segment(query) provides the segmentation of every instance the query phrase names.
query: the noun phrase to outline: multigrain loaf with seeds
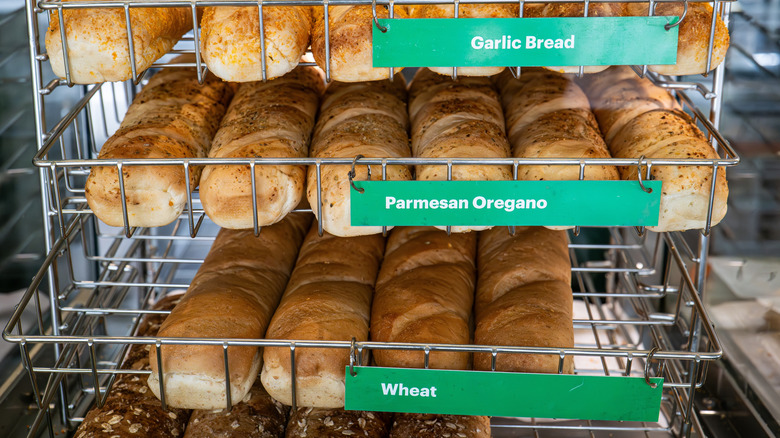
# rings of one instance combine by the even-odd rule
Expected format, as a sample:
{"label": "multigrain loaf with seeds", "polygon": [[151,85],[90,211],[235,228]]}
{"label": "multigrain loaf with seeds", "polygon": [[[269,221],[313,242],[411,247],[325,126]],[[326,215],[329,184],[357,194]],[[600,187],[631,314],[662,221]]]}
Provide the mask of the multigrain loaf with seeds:
{"label": "multigrain loaf with seeds", "polygon": [[490,421],[489,417],[481,416],[418,414],[409,414],[402,413],[396,414],[389,438],[406,438],[410,437],[429,438],[487,438],[491,437]]}
{"label": "multigrain loaf with seeds", "polygon": [[[104,405],[90,410],[74,434],[75,438],[92,438],[112,436],[123,437],[135,437],[166,438],[183,436],[190,413],[188,410],[172,408],[163,410],[160,402],[152,393],[146,385],[145,376],[141,374],[119,374]],[[132,344],[120,368],[127,370],[150,370],[148,357],[151,344]],[[167,314],[147,314],[139,323],[136,336],[155,337]],[[167,296],[152,306],[153,310],[170,311],[181,298],[180,294]]]}
{"label": "multigrain loaf with seeds", "polygon": [[185,432],[184,438],[229,438],[233,437],[250,438],[283,438],[288,417],[289,409],[271,397],[257,380],[243,401],[237,404],[229,411],[224,409],[216,410],[197,410],[193,411]]}
{"label": "multigrain loaf with seeds", "polygon": [[363,438],[386,438],[391,422],[392,414],[364,411],[347,411],[340,409],[299,408],[291,414],[287,429],[286,438],[344,438],[348,437]]}

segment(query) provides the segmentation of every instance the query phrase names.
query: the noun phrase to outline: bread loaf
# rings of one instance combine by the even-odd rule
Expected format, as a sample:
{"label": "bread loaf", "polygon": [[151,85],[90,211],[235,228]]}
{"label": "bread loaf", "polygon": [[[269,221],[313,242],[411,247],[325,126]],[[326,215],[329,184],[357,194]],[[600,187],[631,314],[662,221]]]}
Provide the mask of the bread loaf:
{"label": "bread loaf", "polygon": [[[380,235],[340,238],[328,234],[318,237],[316,224],[310,230],[301,249],[296,266],[281,302],[272,319],[266,334],[266,339],[349,341],[354,338],[359,342],[367,340],[371,301],[378,268],[384,249],[384,238]],[[333,348],[305,348],[295,350],[297,406],[332,408],[344,407],[345,368],[349,362],[349,349]],[[289,348],[269,348],[264,349],[261,379],[265,388],[274,398],[287,405],[292,405],[291,355]]]}
{"label": "bread loaf", "polygon": [[[210,71],[226,81],[241,82],[262,81],[262,51],[260,43],[259,11],[257,7],[218,6],[205,8],[201,22],[200,48],[203,59]],[[312,20],[310,8],[298,6],[263,6],[264,39],[266,54],[266,80],[279,77],[294,69],[307,49],[309,43]]]}
{"label": "bread loaf", "polygon": [[[309,67],[299,67],[283,77],[267,82],[254,82],[241,84],[214,138],[209,158],[298,158],[307,157],[310,137],[324,84],[320,73],[317,69]],[[247,166],[227,165],[211,165],[204,168],[200,186],[200,197],[206,214],[221,227],[235,229],[253,228],[251,171]],[[283,166],[257,165],[255,169],[258,226],[264,226],[276,223],[298,205],[302,198],[305,184],[305,166]]]}
{"label": "bread loaf", "polygon": [[183,438],[229,438],[233,437],[250,438],[283,438],[289,410],[268,395],[258,380],[252,387],[244,400],[233,407],[230,411],[224,410],[197,410],[193,411]]}
{"label": "bread loaf", "polygon": [[391,416],[385,413],[377,413],[365,411],[347,411],[340,409],[298,408],[291,416],[287,429],[286,438],[304,438],[308,437],[327,438],[342,438],[352,436],[370,438],[386,438],[389,429]]}
{"label": "bread loaf", "polygon": [[[501,92],[509,139],[514,158],[572,158],[577,159],[610,158],[607,148],[598,130],[598,125],[583,91],[568,78],[558,73],[537,69],[524,69],[520,78],[516,80],[506,71],[494,79]],[[579,166],[528,165],[518,167],[518,180],[579,180]],[[616,167],[588,165],[584,170],[584,179],[605,180],[619,179]]]}
{"label": "bread loaf", "polygon": [[[160,329],[160,337],[210,338],[227,339],[235,338],[262,339],[272,314],[290,275],[298,250],[311,219],[308,214],[290,214],[278,224],[264,228],[257,238],[249,231],[221,230],[209,253],[193,279],[187,293]],[[170,406],[197,409],[222,409],[227,407],[223,347],[219,345],[164,345],[161,350],[166,401]],[[256,378],[259,370],[261,354],[256,347],[246,346],[228,348],[231,396],[231,403],[236,404],[243,400]],[[159,397],[160,391],[156,355],[153,349],[150,354],[153,370],[148,383],[153,392]]]}
{"label": "bread loaf", "polygon": [[[329,6],[328,12],[330,61],[330,80],[349,82],[373,81],[390,78],[390,68],[373,68],[372,34],[373,20],[372,7],[367,5],[358,6]],[[325,48],[326,39],[325,28],[325,16],[323,7],[313,7],[314,24],[312,31],[312,40],[311,49],[317,65],[326,71],[328,59]],[[406,9],[401,6],[394,6],[394,18],[407,18]],[[389,18],[389,10],[384,7],[376,7],[377,18]],[[403,68],[395,68],[394,72],[399,72]]]}
{"label": "bread loaf", "polygon": [[[515,18],[519,16],[519,8],[517,4],[461,4],[458,8],[458,18]],[[455,6],[442,4],[438,5],[431,4],[427,5],[409,5],[409,14],[410,18],[455,18]],[[457,72],[458,76],[491,76],[499,73],[505,69],[505,67],[458,67]],[[450,76],[453,72],[453,67],[430,67],[429,69],[438,74]]]}
{"label": "bread loaf", "polygon": [[[476,326],[475,343],[481,345],[505,345],[531,347],[572,348],[574,342],[572,315],[573,299],[570,284],[571,270],[566,233],[539,227],[515,227],[515,235],[511,235],[505,227],[499,227],[480,233],[478,251],[478,279],[475,303]],[[559,355],[511,354],[499,353],[496,358],[496,370],[536,373],[558,373]],[[492,356],[487,353],[476,353],[474,359],[474,368],[478,370],[490,370]],[[570,355],[564,359],[563,373],[573,373],[573,360]]]}
{"label": "bread loaf", "polygon": [[580,82],[589,99],[607,145],[611,143],[617,133],[627,124],[636,117],[648,111],[656,109],[676,109],[680,107],[672,96],[664,89],[656,86],[648,79],[638,77],[630,67],[618,66],[609,69],[599,74],[586,76]]}
{"label": "bread loaf", "polygon": [[[155,74],[131,104],[119,128],[103,145],[98,155],[100,159],[206,158],[214,134],[233,94],[233,87],[208,74],[203,85],[198,85],[195,70],[167,69]],[[130,226],[151,227],[169,224],[178,218],[187,203],[187,183],[193,191],[200,180],[200,167],[190,167],[189,181],[185,180],[184,166],[140,166],[124,165],[123,174],[128,220]],[[86,183],[85,194],[89,205],[99,219],[111,226],[123,226],[122,201],[116,166],[93,166]]]}
{"label": "bread loaf", "polygon": [[[148,390],[143,375],[133,374],[118,374],[104,405],[100,407],[93,407],[79,426],[73,436],[77,438],[120,437],[135,437],[164,438],[183,435],[191,411],[169,407],[163,411],[160,401]],[[128,370],[150,370],[149,357],[150,344],[132,344],[120,368]],[[140,321],[136,336],[156,337],[159,328],[165,318],[166,314],[148,314]],[[164,298],[152,306],[153,310],[171,310],[182,296],[177,295]]]}
{"label": "bread loaf", "polygon": [[[345,83],[331,83],[324,96],[310,151],[311,158],[353,158],[359,155],[369,158],[394,158],[409,157],[411,153],[408,142],[408,119],[406,111],[406,93],[403,78],[398,74],[393,82],[383,81],[349,84]],[[326,165],[321,167],[321,201],[323,229],[330,233],[342,237],[381,233],[383,228],[377,226],[351,226],[350,207],[350,185],[348,175],[351,165]],[[317,178],[315,165],[308,168],[307,197],[313,211],[317,216]],[[387,166],[386,180],[411,180],[411,173],[407,166]],[[355,180],[361,181],[368,180],[367,166],[357,164]],[[372,165],[371,180],[382,180],[382,167]]]}
{"label": "bread loaf", "polygon": [[[717,159],[718,156],[706,138],[684,113],[666,110],[655,110],[640,115],[627,124],[614,138],[610,145],[613,156],[617,158],[635,158],[640,157],[665,159]],[[655,165],[650,171],[652,178],[663,182],[658,226],[648,228],[654,231],[678,231],[690,229],[700,229],[705,227],[712,185],[713,171],[710,166],[669,166]],[[725,169],[720,167],[716,176],[711,225],[719,223],[726,214],[728,191]],[[637,179],[637,166],[620,167],[620,174],[623,179],[633,180]],[[643,168],[642,178],[646,178],[646,168]]]}
{"label": "bread loaf", "polygon": [[[524,10],[524,16],[529,18],[550,17],[585,17],[585,3],[555,3],[549,3],[533,5],[528,5]],[[624,3],[605,3],[596,2],[588,4],[587,17],[614,17],[625,15]],[[561,73],[579,73],[581,67],[577,66],[546,66],[547,69]],[[586,65],[583,69],[583,73],[596,73],[606,69],[609,65]]]}
{"label": "bread loaf", "polygon": [[[459,78],[456,82],[445,76],[438,75],[427,69],[419,69],[410,88],[409,114],[412,126],[412,156],[424,158],[508,158],[510,150],[506,137],[503,114],[497,93],[488,78],[473,77]],[[452,180],[506,180],[511,178],[510,166],[472,165],[458,165],[452,167]],[[416,180],[447,180],[447,167],[443,165],[421,165],[416,168]],[[484,229],[485,227],[460,226],[451,228],[455,232]]]}
{"label": "bread loaf", "polygon": [[[712,16],[713,10],[709,3],[701,2],[689,2],[687,14],[679,26],[677,56],[676,63],[667,65],[654,65],[648,66],[649,70],[664,75],[685,75],[702,74],[708,72],[706,68],[707,56],[710,50],[709,43],[712,24]],[[728,30],[721,17],[717,14],[710,70],[714,69],[724,60],[730,41]],[[654,16],[682,16],[685,8],[682,2],[656,2]],[[634,16],[647,16],[649,11],[649,3],[627,3],[627,15]]]}
{"label": "bread loaf", "polygon": [[[378,276],[371,317],[371,340],[379,342],[401,342],[447,344],[468,344],[471,340],[470,320],[473,303],[475,278],[476,233],[453,234],[449,236],[443,231],[428,227],[401,227],[393,230],[388,240],[384,260]],[[388,367],[421,368],[425,366],[423,352],[406,350],[373,350],[373,356],[377,365]],[[430,352],[429,367],[436,369],[469,369],[471,354],[463,352],[434,352]]]}
{"label": "bread loaf", "polygon": [[490,419],[484,416],[443,415],[423,414],[396,414],[389,438],[405,438],[409,437],[424,438],[456,437],[461,438],[491,438]]}
{"label": "bread loaf", "polygon": [[[125,13],[122,2],[115,2],[117,7],[107,8],[93,8],[63,9],[65,28],[68,62],[72,82],[78,84],[89,84],[110,81],[122,81],[132,78],[132,69]],[[186,32],[193,29],[191,9],[186,7],[160,8],[135,8],[129,8],[136,71],[139,75],[161,57],[170,51]],[[61,25],[58,13],[54,12],[50,16],[50,23],[45,36],[45,46],[55,75],[61,78],[66,78],[66,72],[61,34]]]}

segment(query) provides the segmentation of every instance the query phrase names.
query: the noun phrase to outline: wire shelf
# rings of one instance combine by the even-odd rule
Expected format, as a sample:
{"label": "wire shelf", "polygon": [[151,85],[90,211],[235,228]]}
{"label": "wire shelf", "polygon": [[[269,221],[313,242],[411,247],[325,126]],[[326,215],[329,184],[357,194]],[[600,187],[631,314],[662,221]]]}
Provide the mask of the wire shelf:
{"label": "wire shelf", "polygon": [[[88,215],[93,214],[86,202],[84,185],[91,168],[107,166],[118,168],[129,166],[183,166],[186,175],[193,167],[209,165],[248,166],[252,169],[258,166],[285,165],[312,166],[315,170],[315,176],[319,181],[324,167],[359,165],[380,167],[383,180],[388,165],[439,165],[448,167],[447,175],[452,175],[452,167],[467,165],[509,166],[516,180],[519,166],[529,165],[578,166],[580,179],[584,179],[585,168],[589,166],[643,166],[649,178],[653,166],[706,166],[712,169],[714,182],[717,170],[738,164],[740,159],[728,142],[692,102],[684,91],[676,91],[680,103],[689,113],[713,146],[719,148],[720,154],[717,159],[649,159],[645,158],[623,159],[614,158],[594,159],[537,158],[471,159],[447,158],[361,158],[357,160],[353,158],[196,158],[136,159],[89,159],[96,156],[101,144],[115,131],[131,99],[125,84],[106,83],[87,87],[82,98],[53,128],[43,135],[42,147],[34,159],[34,164],[46,171],[50,187],[49,210],[57,215],[61,228],[68,215]],[[199,227],[205,216],[197,190],[184,183],[187,202],[184,212],[190,237],[197,236]],[[253,221],[256,233],[260,232],[257,219],[258,202],[253,194]],[[131,237],[135,231],[129,224],[125,215],[123,224],[125,237]],[[257,183],[252,181],[248,192],[258,193]],[[714,192],[710,192],[709,204],[710,210],[714,201]],[[318,211],[319,229],[322,230],[322,214]],[[704,233],[709,234],[710,224],[705,224]],[[120,178],[120,193],[124,188],[124,180]],[[127,212],[127,205],[123,204],[123,212]]]}
{"label": "wire shelf", "polygon": [[[551,354],[574,357],[576,374],[645,377],[645,361],[652,354],[651,370],[665,377],[663,420],[658,424],[641,426],[656,431],[668,431],[691,422],[690,394],[702,383],[708,362],[721,358],[720,346],[687,268],[678,233],[640,235],[627,229],[605,228],[610,244],[593,244],[572,233],[570,247],[575,287],[574,348],[543,348],[523,346],[430,345],[403,343],[245,339],[215,339],[138,337],[130,336],[143,314],[166,312],[148,310],[148,303],[187,287],[214,237],[216,227],[206,223],[198,241],[186,237],[185,217],[162,233],[159,229],[143,229],[132,239],[99,230],[103,228],[93,215],[74,215],[66,225],[64,234],[57,240],[3,333],[4,338],[20,345],[25,365],[41,394],[36,403],[47,407],[57,394],[61,382],[69,389],[63,424],[75,424],[84,416],[82,398],[104,397],[118,374],[146,374],[150,371],[116,369],[130,344],[164,345],[185,344],[290,348],[293,362],[297,351],[314,347],[364,351],[391,349],[438,351],[498,352],[512,354]],[[61,321],[55,335],[49,326],[52,315],[40,308],[38,295],[51,275],[58,288],[54,307]],[[544,428],[556,425],[523,424],[506,418],[496,421],[495,428]],[[575,427],[590,430],[634,430],[637,425],[589,426],[584,422]],[[29,352],[39,345],[61,349],[55,357],[42,358]],[[35,313],[37,324],[23,327],[20,316],[26,311]],[[603,258],[580,262],[581,251],[596,251]],[[91,277],[77,277],[77,264],[90,264]],[[42,425],[50,411],[41,409],[30,436]],[[188,247],[178,251],[173,242],[184,236]],[[97,253],[96,246],[109,248]],[[103,245],[96,245],[96,240],[107,241]]]}
{"label": "wire shelf", "polygon": [[[345,6],[372,6],[375,12],[377,6],[388,7],[392,19],[394,6],[417,5],[454,5],[454,17],[458,18],[458,5],[479,4],[519,4],[519,18],[522,18],[525,5],[549,3],[578,3],[567,0],[224,0],[165,0],[151,1],[131,0],[122,2],[104,1],[80,1],[80,2],[44,0],[36,3],[36,10],[42,13],[57,14],[60,22],[64,23],[63,11],[79,9],[124,9],[126,27],[130,28],[127,34],[128,50],[133,82],[138,83],[143,79],[145,72],[139,70],[134,55],[133,30],[131,26],[130,10],[134,8],[173,7],[191,9],[193,18],[192,41],[196,49],[199,45],[198,18],[197,8],[222,6],[251,7],[258,9],[260,28],[264,26],[264,7],[292,7],[299,6],[322,7],[328,18],[328,7]],[[714,0],[711,2],[714,12],[709,37],[705,71],[710,72],[712,65],[712,56],[717,15],[724,16],[727,8],[733,0]],[[67,43],[63,29],[60,35],[63,50],[63,62],[65,70],[65,79],[51,81],[44,89],[48,92],[60,85],[73,86]],[[197,67],[199,82],[205,77],[206,67],[198,51],[193,49],[183,51],[196,54],[196,63],[190,65]],[[655,5],[679,0],[628,0],[623,3],[648,3],[650,16],[655,15]],[[266,45],[260,44],[261,76],[263,80],[267,80]],[[331,61],[330,56],[330,46],[326,43],[325,52],[325,77],[330,82]],[[590,4],[611,2],[611,0],[579,0],[583,5],[583,17],[587,18]],[[324,39],[330,41],[330,22],[326,19],[324,24]],[[713,92],[693,85],[708,98],[714,98]],[[637,66],[642,76],[648,72],[648,65]],[[165,62],[157,62],[152,66],[171,66]],[[458,67],[453,67],[453,78],[458,77]],[[673,81],[663,81],[673,87],[677,87]],[[260,41],[264,41],[264,32],[259,32]],[[389,72],[391,80],[395,70],[390,67]],[[579,75],[583,74],[583,66],[580,66]],[[42,54],[41,60],[46,59],[46,55]],[[32,0],[27,0],[28,4],[33,5]]]}

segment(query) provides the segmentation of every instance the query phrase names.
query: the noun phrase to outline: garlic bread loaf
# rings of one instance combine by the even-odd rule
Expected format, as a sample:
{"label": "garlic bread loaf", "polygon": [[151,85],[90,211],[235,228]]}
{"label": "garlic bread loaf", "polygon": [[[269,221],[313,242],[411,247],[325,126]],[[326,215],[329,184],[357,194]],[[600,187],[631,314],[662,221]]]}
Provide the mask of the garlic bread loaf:
{"label": "garlic bread loaf", "polygon": [[[517,4],[460,4],[458,8],[458,18],[515,18],[519,16],[519,8]],[[409,18],[455,18],[455,6],[442,4],[436,5],[432,4],[426,5],[409,5]],[[506,67],[458,67],[457,72],[458,76],[489,76],[497,74],[504,70]],[[431,71],[439,74],[449,76],[453,74],[453,67],[428,67]]]}
{"label": "garlic bread loaf", "polygon": [[[183,298],[160,329],[159,336],[168,337],[229,339],[235,338],[262,339],[292,270],[300,246],[311,219],[310,215],[294,212],[277,224],[267,227],[256,238],[251,231],[221,230]],[[197,409],[223,409],[227,407],[224,354],[222,345],[182,345],[163,345],[161,349],[165,397],[169,406]],[[228,354],[231,402],[235,404],[241,402],[249,391],[258,375],[262,353],[252,346],[233,346],[228,348]],[[149,354],[153,370],[147,384],[159,398],[160,392],[156,354],[153,349]]]}
{"label": "garlic bread loaf", "polygon": [[[204,61],[210,70],[217,76],[227,81],[238,82],[262,81],[262,51],[260,43],[260,22],[258,8],[253,6],[218,6],[204,8],[203,17],[201,21],[200,51]],[[297,6],[263,6],[263,33],[265,46],[266,80],[282,76],[295,68],[308,48],[312,21],[311,11],[309,7]]]}
{"label": "garlic bread loaf", "polygon": [[[728,29],[718,13],[715,18],[715,28],[710,69],[706,70],[706,63],[710,47],[709,43],[712,26],[712,18],[713,10],[711,4],[704,2],[688,2],[687,7],[687,13],[679,26],[677,56],[676,63],[667,65],[649,65],[648,70],[665,75],[686,75],[703,74],[717,67],[724,60],[730,41]],[[685,9],[684,2],[660,2],[655,5],[654,16],[675,16],[682,17]],[[649,3],[626,3],[627,16],[647,16],[649,11]]]}
{"label": "garlic bread loaf", "polygon": [[[323,7],[312,7],[314,21],[312,32],[311,50],[317,64],[324,72],[327,68],[328,59],[330,63],[330,79],[335,81],[348,82],[374,81],[390,78],[390,68],[373,68],[372,29],[374,25],[372,7],[367,5],[354,5],[352,6],[328,6],[329,44],[330,58],[326,52],[325,16]],[[406,7],[394,6],[394,18],[407,18]],[[389,10],[383,7],[376,7],[377,18],[389,18]],[[402,68],[395,68],[393,72],[400,72]]]}
{"label": "garlic bread loaf", "polygon": [[[530,18],[553,17],[582,17],[586,16],[585,3],[557,3],[530,4],[526,7],[524,16]],[[625,15],[625,8],[623,3],[607,3],[595,2],[588,4],[587,17],[615,17]],[[560,73],[579,73],[580,66],[547,66],[544,68]],[[596,73],[607,69],[609,65],[585,65],[583,69],[583,73]]]}
{"label": "garlic bread loaf", "polygon": [[[299,67],[282,77],[271,81],[245,83],[240,86],[214,138],[209,158],[307,158],[310,137],[324,83],[320,72],[314,67]],[[233,229],[247,229],[253,227],[251,170],[247,166],[229,165],[209,165],[204,168],[200,185],[200,197],[206,214],[221,227]],[[305,181],[305,166],[277,165],[256,165],[255,170],[257,217],[259,226],[271,225],[282,219],[299,204],[303,196]]]}
{"label": "garlic bread loaf", "polygon": [[[310,156],[314,158],[353,158],[359,155],[369,158],[402,158],[411,156],[408,140],[408,119],[406,111],[406,92],[404,79],[399,75],[392,81],[381,81],[358,83],[331,83],[324,95],[310,150]],[[324,230],[332,234],[343,237],[382,233],[382,226],[352,226],[350,212],[350,185],[348,175],[351,165],[323,165],[321,169],[321,218]],[[307,197],[315,216],[318,215],[317,180],[316,166],[309,166],[307,182]],[[412,180],[411,172],[407,166],[386,166],[386,180]],[[363,181],[368,180],[368,166],[357,164],[354,180]],[[371,180],[382,180],[382,166],[376,165],[371,168]]]}
{"label": "garlic bread loaf", "polygon": [[[122,81],[132,78],[132,68],[125,11],[122,2],[115,1],[117,7],[64,9],[63,14],[66,42],[64,51],[58,12],[50,14],[50,23],[45,36],[45,45],[55,76],[66,78],[64,55],[66,51],[72,81],[77,84],[88,84],[112,81]],[[136,71],[139,75],[161,57],[170,51],[185,33],[193,29],[192,12],[188,7],[133,8],[129,8],[129,14]]]}
{"label": "garlic bread loaf", "polygon": [[[196,71],[189,69],[170,68],[155,74],[136,97],[130,106],[119,128],[103,145],[98,155],[99,159],[203,158],[207,156],[214,135],[234,92],[233,86],[207,74],[204,85],[198,85]],[[183,211],[187,202],[187,183],[193,191],[200,181],[201,167],[190,166],[189,181],[185,180],[184,166],[145,166],[123,165],[123,176],[129,226],[150,227],[166,225],[176,220]],[[87,179],[85,193],[89,205],[99,219],[111,226],[123,226],[122,198],[116,166],[93,166]],[[182,60],[192,59],[184,56]]]}

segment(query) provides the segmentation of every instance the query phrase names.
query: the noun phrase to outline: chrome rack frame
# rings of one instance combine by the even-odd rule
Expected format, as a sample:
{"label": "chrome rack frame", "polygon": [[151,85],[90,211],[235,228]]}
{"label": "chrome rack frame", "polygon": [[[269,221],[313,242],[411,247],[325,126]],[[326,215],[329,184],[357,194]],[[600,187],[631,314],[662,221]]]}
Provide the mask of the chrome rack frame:
{"label": "chrome rack frame", "polygon": [[[175,225],[158,229],[131,228],[126,219],[121,230],[100,225],[85,201],[84,182],[93,166],[181,166],[187,169],[208,164],[256,166],[281,165],[314,166],[319,178],[322,166],[343,166],[345,174],[352,164],[378,167],[384,178],[387,165],[447,165],[449,175],[454,166],[473,164],[511,166],[515,179],[520,165],[579,166],[581,180],[588,165],[644,166],[648,177],[653,166],[707,166],[715,173],[738,163],[740,158],[718,131],[724,68],[721,64],[708,78],[711,85],[655,75],[644,66],[633,66],[638,73],[671,90],[720,154],[713,160],[610,159],[599,160],[535,159],[392,159],[386,158],[336,159],[231,159],[93,160],[104,141],[115,131],[130,101],[151,70],[140,72],[131,58],[133,79],[125,83],[77,86],[83,93],[52,125],[46,121],[46,98],[74,85],[69,76],[45,82],[48,58],[40,40],[49,15],[57,14],[62,23],[64,10],[82,8],[123,8],[127,24],[133,7],[179,7],[192,9],[208,6],[256,6],[262,26],[265,7],[306,6],[323,7],[327,18],[329,6],[362,5],[389,7],[415,4],[518,3],[521,7],[533,3],[568,2],[572,0],[163,0],[87,1],[79,2],[26,0],[37,146],[34,164],[39,167],[47,257],[2,336],[19,345],[39,410],[28,436],[35,437],[47,423],[50,437],[55,417],[68,428],[78,423],[92,397],[101,404],[118,374],[137,372],[116,369],[130,344],[164,345],[186,343],[205,343],[227,347],[241,345],[310,348],[316,347],[365,350],[400,348],[428,351],[450,350],[516,354],[544,353],[598,361],[595,369],[577,368],[578,373],[645,376],[644,365],[651,358],[649,369],[666,377],[661,424],[605,424],[594,422],[550,424],[501,419],[493,427],[544,430],[626,431],[665,432],[683,437],[700,429],[692,405],[693,393],[701,384],[708,362],[720,358],[721,348],[701,302],[709,242],[709,223],[699,235],[699,248],[691,249],[680,233],[648,234],[643,230],[609,229],[611,244],[597,245],[579,242],[575,228],[570,246],[578,300],[586,303],[587,317],[575,320],[575,328],[591,333],[591,340],[571,348],[544,349],[525,347],[361,343],[219,339],[138,338],[130,336],[152,299],[186,287],[202,258],[182,256],[176,249],[193,245],[209,246],[214,236],[213,224],[205,216],[196,191],[188,189],[188,206]],[[198,55],[199,32],[196,26],[177,49],[154,64],[153,68],[196,68],[201,80],[207,69]],[[583,248],[607,253],[603,261],[578,263],[575,252]],[[686,91],[697,91],[711,104],[708,116],[693,104]],[[728,25],[731,0],[715,0],[710,3]],[[196,53],[196,63],[174,64],[170,55]],[[23,328],[20,317],[25,310],[35,312],[37,324]],[[34,353],[48,347],[55,353],[51,363]],[[50,310],[42,310],[39,294],[46,293],[51,303]],[[674,303],[670,311],[656,311],[661,301]],[[654,5],[669,0],[626,0]],[[583,0],[586,17],[589,4],[611,0]],[[595,286],[597,278],[607,282],[605,290]],[[128,31],[128,44],[133,54],[132,28]],[[715,22],[714,15],[709,43],[712,48]],[[663,265],[660,281],[656,268]]]}

